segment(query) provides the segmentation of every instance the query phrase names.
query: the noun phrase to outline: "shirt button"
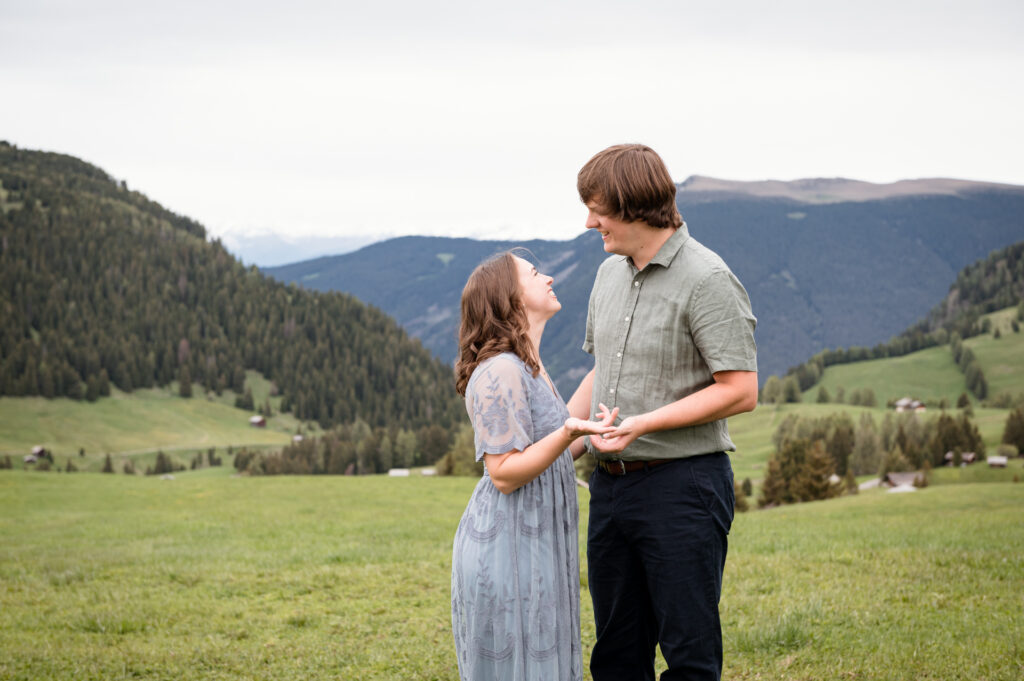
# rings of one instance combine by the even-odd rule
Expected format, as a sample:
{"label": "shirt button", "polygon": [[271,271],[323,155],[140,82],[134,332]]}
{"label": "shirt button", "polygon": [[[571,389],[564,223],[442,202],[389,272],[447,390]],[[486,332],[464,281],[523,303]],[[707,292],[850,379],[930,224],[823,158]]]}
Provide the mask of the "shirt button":
{"label": "shirt button", "polygon": [[617,352],[617,357],[621,357],[622,355],[622,353],[621,352]]}
{"label": "shirt button", "polygon": [[635,287],[637,287],[641,284],[640,283],[639,281],[635,281],[634,284]]}
{"label": "shirt button", "polygon": [[630,318],[631,317],[627,316],[624,318],[627,323],[630,319]]}
{"label": "shirt button", "polygon": [[610,394],[614,394],[615,390],[614,388],[611,388],[609,391]]}

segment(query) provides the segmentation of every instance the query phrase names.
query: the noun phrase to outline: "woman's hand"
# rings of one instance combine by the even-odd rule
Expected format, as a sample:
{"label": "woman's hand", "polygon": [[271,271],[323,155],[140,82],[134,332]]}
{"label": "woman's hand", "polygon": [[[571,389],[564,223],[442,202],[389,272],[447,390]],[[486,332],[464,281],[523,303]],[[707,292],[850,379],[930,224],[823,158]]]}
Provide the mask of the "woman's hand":
{"label": "woman's hand", "polygon": [[616,427],[612,425],[619,411],[617,407],[610,411],[604,404],[600,404],[598,418],[594,420],[588,420],[572,417],[566,420],[563,427],[568,437],[573,440],[585,435],[600,436],[614,431]]}
{"label": "woman's hand", "polygon": [[628,417],[621,422],[618,427],[604,433],[590,435],[590,440],[593,447],[604,454],[615,454],[620,453],[645,432],[642,428],[639,417]]}

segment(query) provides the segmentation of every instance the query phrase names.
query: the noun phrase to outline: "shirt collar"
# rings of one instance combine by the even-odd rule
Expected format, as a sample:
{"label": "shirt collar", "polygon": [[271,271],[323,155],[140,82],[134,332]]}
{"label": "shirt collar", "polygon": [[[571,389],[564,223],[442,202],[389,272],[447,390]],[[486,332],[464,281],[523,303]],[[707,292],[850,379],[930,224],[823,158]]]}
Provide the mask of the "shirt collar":
{"label": "shirt collar", "polygon": [[[660,248],[648,264],[651,265],[658,265],[664,267],[669,267],[683,245],[689,238],[688,228],[684,221]],[[629,263],[635,269],[632,259],[627,257],[626,259]]]}

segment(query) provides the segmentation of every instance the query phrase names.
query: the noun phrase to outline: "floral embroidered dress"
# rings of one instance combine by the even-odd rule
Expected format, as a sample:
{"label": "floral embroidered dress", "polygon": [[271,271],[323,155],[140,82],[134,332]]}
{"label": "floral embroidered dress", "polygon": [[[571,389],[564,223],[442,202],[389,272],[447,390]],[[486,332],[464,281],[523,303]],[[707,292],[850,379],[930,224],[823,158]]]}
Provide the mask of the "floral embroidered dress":
{"label": "floral embroidered dress", "polygon": [[[485,471],[468,504],[454,538],[452,581],[452,623],[461,681],[579,681],[582,677],[579,604],[578,511],[573,461],[568,449],[537,478],[506,496],[497,490]],[[535,378],[519,357],[506,352],[481,363],[472,374],[466,389],[466,405],[474,427],[477,461],[486,453],[497,454],[523,449],[560,427],[569,416],[566,406],[541,375]]]}

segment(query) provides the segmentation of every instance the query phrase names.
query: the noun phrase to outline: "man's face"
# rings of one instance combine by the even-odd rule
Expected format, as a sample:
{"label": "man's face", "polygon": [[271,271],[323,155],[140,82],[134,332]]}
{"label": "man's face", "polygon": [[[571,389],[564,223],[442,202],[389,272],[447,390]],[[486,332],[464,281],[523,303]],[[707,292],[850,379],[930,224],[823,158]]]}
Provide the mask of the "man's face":
{"label": "man's face", "polygon": [[639,227],[638,223],[625,222],[608,215],[599,201],[592,199],[585,204],[588,210],[587,220],[585,224],[586,228],[597,230],[601,235],[605,252],[631,256],[637,245],[639,233]]}

